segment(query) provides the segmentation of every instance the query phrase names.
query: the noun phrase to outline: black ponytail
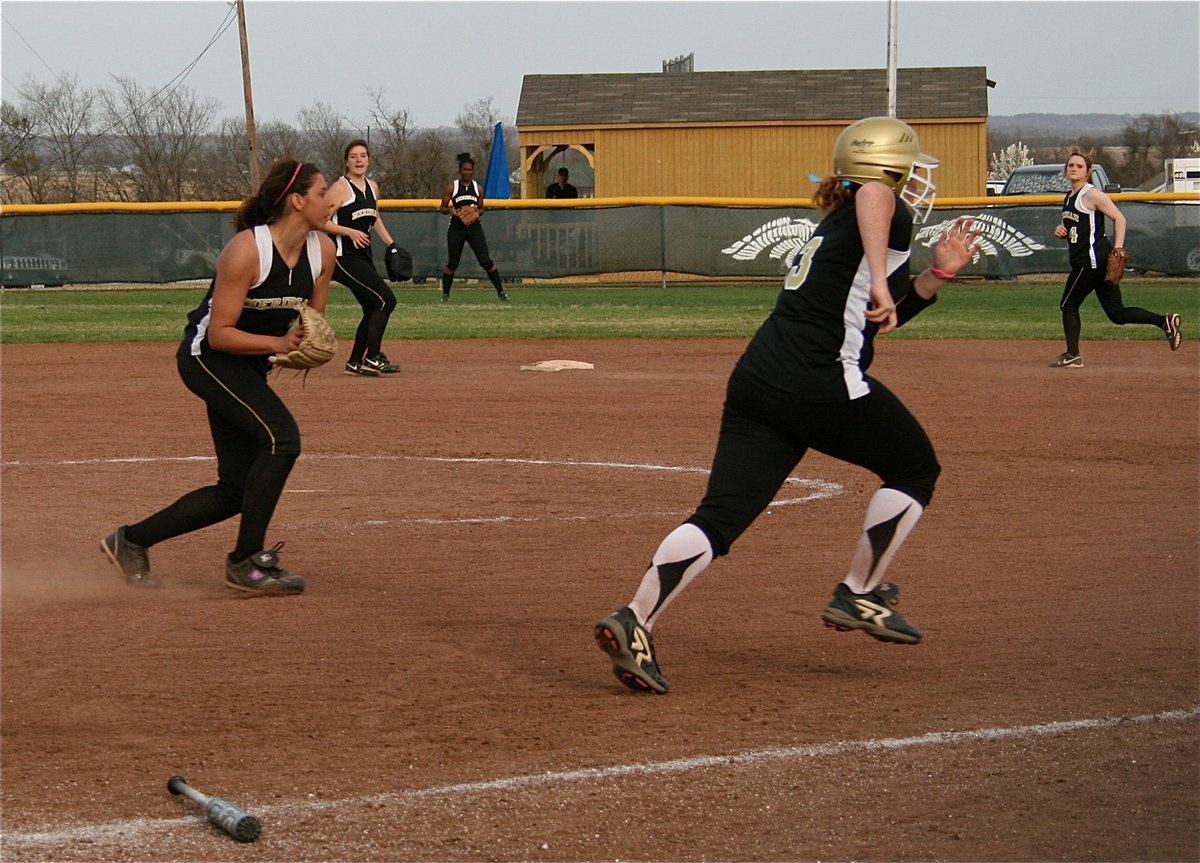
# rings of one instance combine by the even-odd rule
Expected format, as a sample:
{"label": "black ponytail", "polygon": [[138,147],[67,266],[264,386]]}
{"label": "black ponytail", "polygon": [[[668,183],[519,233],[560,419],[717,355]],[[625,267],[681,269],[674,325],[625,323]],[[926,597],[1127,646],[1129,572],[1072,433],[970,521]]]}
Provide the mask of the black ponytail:
{"label": "black ponytail", "polygon": [[283,213],[285,199],[289,193],[306,194],[312,185],[315,176],[321,172],[315,165],[300,162],[294,159],[284,158],[273,163],[255,195],[245,200],[235,213],[233,220],[235,230],[240,231],[262,224],[271,224]]}

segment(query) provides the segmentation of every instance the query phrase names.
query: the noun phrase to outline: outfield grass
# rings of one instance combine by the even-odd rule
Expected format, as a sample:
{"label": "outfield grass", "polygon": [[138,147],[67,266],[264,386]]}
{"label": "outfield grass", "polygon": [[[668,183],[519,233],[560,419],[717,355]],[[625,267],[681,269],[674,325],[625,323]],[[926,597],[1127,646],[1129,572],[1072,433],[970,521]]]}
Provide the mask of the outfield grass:
{"label": "outfield grass", "polygon": [[[760,282],[692,285],[612,285],[517,284],[506,286],[513,302],[501,305],[490,286],[456,286],[451,304],[441,305],[437,285],[397,287],[398,302],[386,338],[443,339],[498,337],[605,338],[749,337],[772,308],[780,285]],[[199,303],[208,285],[195,282],[187,286],[34,290],[10,289],[0,292],[0,343],[174,341],[181,338],[186,314]],[[945,287],[939,302],[889,338],[1012,338],[1058,340],[1062,337],[1058,306],[1064,277],[1007,281],[966,280]],[[1124,302],[1160,312],[1176,312],[1183,316],[1185,339],[1200,320],[1200,280],[1142,277],[1123,283]],[[1092,297],[1081,310],[1087,340],[1162,338],[1154,328],[1112,325]],[[340,338],[352,338],[362,313],[347,289],[334,284],[327,313]]]}

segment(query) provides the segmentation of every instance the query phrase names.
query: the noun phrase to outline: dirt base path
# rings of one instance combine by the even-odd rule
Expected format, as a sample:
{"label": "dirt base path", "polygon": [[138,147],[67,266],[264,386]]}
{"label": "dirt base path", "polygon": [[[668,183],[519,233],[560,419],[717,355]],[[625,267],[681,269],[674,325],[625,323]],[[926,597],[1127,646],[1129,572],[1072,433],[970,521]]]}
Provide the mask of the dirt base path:
{"label": "dirt base path", "polygon": [[[237,526],[232,521],[154,547],[151,561],[168,586],[159,592],[127,589],[97,549],[99,539],[215,476],[202,405],[177,380],[169,344],[5,346],[2,367],[2,857],[6,860],[204,861],[619,860],[1195,860],[1200,857],[1198,641],[1200,386],[1194,343],[1173,355],[1159,342],[1094,342],[1085,369],[1047,369],[1056,347],[1044,342],[896,341],[881,345],[874,371],[927,427],[944,469],[935,501],[891,568],[907,615],[927,634],[922,645],[904,648],[822,628],[818,616],[848,561],[875,478],[816,454],[805,459],[773,507],[670,608],[655,633],[670,696],[638,696],[620,687],[591,638],[591,623],[628,601],[658,540],[690,513],[702,493],[726,380],[741,340],[389,342],[402,373],[378,381],[343,376],[340,363],[276,384],[299,419],[306,446],[275,517],[269,541],[285,541],[284,564],[310,579],[302,598],[236,600],[220,581]],[[165,791],[176,772],[204,792],[231,798],[262,818],[262,838],[241,846],[202,822],[196,806]],[[519,366],[553,358],[593,362],[593,371],[523,372]]]}

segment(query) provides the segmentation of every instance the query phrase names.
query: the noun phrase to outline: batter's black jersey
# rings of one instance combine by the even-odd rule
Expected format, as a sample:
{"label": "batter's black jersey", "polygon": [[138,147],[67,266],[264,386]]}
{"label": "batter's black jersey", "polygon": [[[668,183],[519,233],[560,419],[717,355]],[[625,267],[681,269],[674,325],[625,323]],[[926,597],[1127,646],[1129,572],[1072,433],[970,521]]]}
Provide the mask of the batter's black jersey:
{"label": "batter's black jersey", "polygon": [[[365,184],[365,190],[360,190],[344,175],[342,179],[353,193],[354,197],[336,211],[332,220],[337,225],[358,230],[368,234],[378,218],[377,199],[369,180]],[[371,258],[371,246],[357,248],[350,238],[340,235],[331,235],[335,243],[338,257],[353,255]]]}
{"label": "batter's black jersey", "polygon": [[[311,231],[307,236],[305,255],[301,255],[294,269],[289,269],[274,245],[269,229],[266,225],[257,225],[253,230],[259,256],[259,276],[249,290],[236,326],[239,330],[261,335],[279,336],[287,333],[298,314],[297,310],[302,301],[311,299],[315,275],[321,271],[322,261],[319,233]],[[179,353],[200,356],[212,349],[207,340],[215,282],[214,278],[202,303],[189,314]],[[264,355],[261,359],[265,365],[268,358]]]}
{"label": "batter's black jersey", "polygon": [[[455,209],[470,205],[478,207],[482,197],[482,190],[478,183],[472,180],[469,184],[464,185],[460,179],[454,179],[450,202],[451,206]],[[463,223],[451,213],[451,224],[457,223],[461,225]]]}
{"label": "batter's black jersey", "polygon": [[[870,279],[853,200],[824,218],[795,258],[772,313],[757,331],[737,365],[765,384],[802,401],[842,401],[863,397],[871,391],[865,374],[873,355],[873,339],[878,327],[866,319],[870,298]],[[889,288],[897,304],[898,318],[903,322],[931,303],[910,292],[908,266],[912,229],[912,214],[898,198],[889,232],[887,258]]]}
{"label": "batter's black jersey", "polygon": [[1069,251],[1069,262],[1072,268],[1101,269],[1106,267],[1111,245],[1105,234],[1105,217],[1103,213],[1089,207],[1083,198],[1094,186],[1087,182],[1080,190],[1065,195],[1062,213],[1062,222],[1068,233]]}

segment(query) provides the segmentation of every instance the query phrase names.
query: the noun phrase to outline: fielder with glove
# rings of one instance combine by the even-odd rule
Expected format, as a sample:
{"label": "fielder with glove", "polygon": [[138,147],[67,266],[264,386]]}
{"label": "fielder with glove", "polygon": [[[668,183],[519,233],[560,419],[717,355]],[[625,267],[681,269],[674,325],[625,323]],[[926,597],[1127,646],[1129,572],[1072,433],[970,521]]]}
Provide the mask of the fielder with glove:
{"label": "fielder with glove", "polygon": [[332,278],[349,289],[363,310],[344,370],[346,374],[373,378],[400,371],[400,366],[390,361],[382,350],[382,343],[389,320],[397,302],[395,294],[379,275],[373,259],[371,233],[375,232],[386,245],[385,263],[391,273],[394,254],[400,252],[378,212],[379,186],[366,175],[370,162],[367,141],[357,139],[350,142],[344,150],[346,173],[331,184],[330,197],[336,202],[335,213],[324,229],[333,237],[337,254],[337,265]]}
{"label": "fielder with glove", "polygon": [[508,302],[509,298],[505,292],[496,266],[490,256],[480,217],[484,207],[483,189],[473,179],[475,163],[468,153],[462,153],[458,156],[460,176],[448,186],[441,201],[440,212],[451,216],[447,231],[448,260],[443,274],[441,302],[448,303],[455,273],[459,265],[464,244],[469,244],[480,265],[485,271],[501,302]]}
{"label": "fielder with glove", "polygon": [[304,301],[298,307],[300,342],[297,347],[288,352],[272,355],[268,360],[278,368],[288,368],[306,371],[327,363],[336,354],[337,348],[336,334],[323,315]]}
{"label": "fielder with glove", "polygon": [[[1095,293],[1107,317],[1115,324],[1141,324],[1157,326],[1164,331],[1171,350],[1177,350],[1182,340],[1179,314],[1162,315],[1141,308],[1124,306],[1119,284],[1127,263],[1125,250],[1126,220],[1110,196],[1089,182],[1092,159],[1075,151],[1067,160],[1064,171],[1072,187],[1064,199],[1061,224],[1055,228],[1055,237],[1068,240],[1071,270],[1059,304],[1067,350],[1051,363],[1051,367],[1082,367],[1083,363],[1079,348],[1081,328],[1080,306],[1089,294]],[[1105,216],[1113,221],[1115,238],[1111,244],[1105,233]]]}
{"label": "fielder with glove", "polygon": [[[240,514],[236,543],[225,561],[224,584],[244,596],[282,596],[303,593],[307,580],[279,566],[279,542],[268,548],[265,535],[290,471],[301,450],[300,431],[291,413],[268,383],[268,372],[275,366],[310,368],[328,360],[337,344],[321,326],[336,255],[332,240],[320,230],[332,214],[326,181],[315,166],[287,158],[273,164],[257,193],[242,204],[233,219],[237,232],[218,257],[216,274],[204,299],[188,317],[184,338],[177,352],[177,367],[186,387],[204,401],[217,459],[215,483],[192,491],[144,520],[118,527],[100,543],[103,552],[132,586],[158,586],[162,581],[150,568],[148,549],[165,540],[221,522]],[[299,314],[303,325],[292,328]]]}

